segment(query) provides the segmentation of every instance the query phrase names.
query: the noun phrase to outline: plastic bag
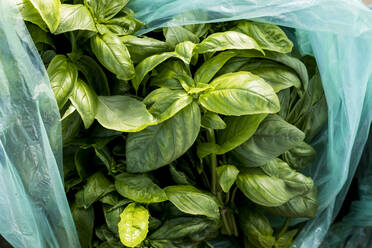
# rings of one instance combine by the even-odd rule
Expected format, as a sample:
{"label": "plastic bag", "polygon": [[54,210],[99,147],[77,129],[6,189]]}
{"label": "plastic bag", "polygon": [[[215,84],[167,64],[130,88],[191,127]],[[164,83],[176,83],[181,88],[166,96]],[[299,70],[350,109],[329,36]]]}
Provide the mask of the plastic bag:
{"label": "plastic bag", "polygon": [[291,1],[283,0],[171,0],[136,0],[130,2],[130,7],[135,11],[137,18],[147,24],[140,33],[145,33],[159,27],[247,19],[276,24],[297,29],[297,45],[302,53],[313,54],[316,58],[320,71],[329,109],[328,120],[328,127],[314,144],[318,154],[316,163],[306,170],[306,174],[311,175],[318,187],[319,210],[315,219],[308,221],[294,242],[293,247],[319,247],[328,229],[340,208],[358,164],[368,134],[372,111],[372,13],[361,1],[353,0],[295,0]]}
{"label": "plastic bag", "polygon": [[32,247],[39,248],[54,247],[80,247],[79,242],[64,190],[62,177],[62,144],[59,112],[45,69],[41,60],[26,29],[25,25],[13,1],[0,1],[0,233],[14,248]]}

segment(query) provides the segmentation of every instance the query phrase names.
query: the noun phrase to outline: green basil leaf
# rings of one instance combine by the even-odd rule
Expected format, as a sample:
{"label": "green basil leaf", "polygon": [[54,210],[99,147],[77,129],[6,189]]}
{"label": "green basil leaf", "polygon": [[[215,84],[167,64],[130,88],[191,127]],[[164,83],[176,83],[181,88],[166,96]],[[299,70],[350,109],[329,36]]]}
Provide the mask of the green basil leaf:
{"label": "green basil leaf", "polygon": [[86,184],[85,184],[83,189],[77,192],[75,197],[76,201],[77,207],[84,207],[85,209],[89,208],[89,206],[107,194],[115,190],[115,188],[112,182],[104,176],[104,174],[100,172],[97,172],[88,178]]}
{"label": "green basil leaf", "polygon": [[106,147],[99,148],[94,145],[93,145],[95,152],[96,156],[101,160],[106,167],[110,174],[115,172],[115,169],[116,163],[113,157],[112,156],[111,151]]}
{"label": "green basil leaf", "polygon": [[99,22],[104,22],[109,20],[121,11],[126,5],[129,1],[130,0],[84,0],[85,5],[89,8],[95,17],[98,21]]}
{"label": "green basil leaf", "polygon": [[106,205],[103,205],[103,211],[106,223],[109,230],[115,234],[118,234],[118,224],[120,221],[120,214],[123,212],[124,208],[125,207],[120,207],[113,210],[110,210],[111,207]]}
{"label": "green basil leaf", "polygon": [[279,159],[275,159],[260,168],[250,168],[243,171],[239,174],[236,182],[238,187],[244,194],[249,199],[259,205],[270,207],[277,207],[287,202],[293,198],[308,192],[313,186],[313,182],[311,178],[306,177],[290,168],[287,164]]}
{"label": "green basil leaf", "polygon": [[217,142],[219,145],[219,150],[217,154],[223,154],[227,152],[232,150],[245,142],[254,135],[261,122],[266,118],[267,114],[257,114],[255,115],[233,116],[226,117],[225,120],[226,124],[226,128],[217,132]]}
{"label": "green basil leaf", "polygon": [[144,59],[151,56],[155,54],[159,54],[165,52],[170,51],[170,47],[169,46],[166,42],[160,41],[156,39],[145,37],[142,38],[130,35],[126,35],[121,37],[120,38],[124,44],[125,44],[128,49],[132,59],[134,63],[138,63]]}
{"label": "green basil leaf", "polygon": [[178,240],[184,238],[189,238],[193,239],[198,235],[203,236],[204,240],[211,236],[211,234],[216,233],[218,229],[218,226],[215,221],[202,217],[179,217],[167,220],[166,220],[160,228],[150,235],[149,239],[154,240]]}
{"label": "green basil leaf", "polygon": [[[116,239],[115,234],[110,231],[106,225],[102,225],[96,228],[95,229],[95,233],[98,238],[103,241],[114,241]],[[120,241],[119,244],[121,247]],[[102,244],[99,247],[101,248]],[[111,246],[108,247],[112,248]]]}
{"label": "green basil leaf", "polygon": [[277,248],[288,248],[292,245],[294,236],[298,233],[299,230],[297,229],[293,229],[279,236],[275,243],[274,247]]}
{"label": "green basil leaf", "polygon": [[287,117],[290,110],[290,104],[291,92],[289,88],[286,89],[281,91],[277,93],[280,103],[281,108],[278,114],[281,117],[285,120],[288,120]]}
{"label": "green basil leaf", "polygon": [[254,49],[264,54],[264,52],[254,39],[242,33],[233,31],[226,31],[228,32],[215,33],[210,35],[199,44],[197,45],[196,49],[197,53],[203,53],[221,51],[229,49],[235,49],[239,50]]}
{"label": "green basil leaf", "polygon": [[26,23],[27,29],[29,32],[35,45],[41,44],[45,44],[49,45],[54,48],[55,48],[53,40],[50,34],[42,29],[38,26],[34,24],[30,23]]}
{"label": "green basil leaf", "polygon": [[48,27],[51,33],[54,33],[58,26],[61,18],[61,16],[60,12],[61,4],[60,0],[26,0],[23,2],[30,2],[45,23]]}
{"label": "green basil leaf", "polygon": [[84,76],[89,86],[93,88],[95,92],[99,95],[110,95],[110,89],[109,87],[107,78],[104,72],[94,59],[88,56],[84,55],[82,55],[79,59],[76,65],[78,69]]}
{"label": "green basil leaf", "polygon": [[273,207],[266,208],[270,213],[282,216],[298,218],[314,218],[317,210],[318,205],[317,200],[317,194],[316,187],[313,187],[309,192],[303,195],[296,196],[281,206]]}
{"label": "green basil leaf", "polygon": [[[108,205],[112,206],[116,205],[119,201],[119,199],[122,197],[116,192],[112,192],[108,194],[101,198],[100,201],[101,202]],[[132,202],[129,200],[128,200],[128,201]]]}
{"label": "green basil leaf", "polygon": [[178,79],[180,77],[183,75],[186,75],[191,77],[191,74],[189,70],[186,65],[182,62],[178,60],[169,60],[158,66],[154,72],[155,72],[150,82],[150,85],[153,86],[168,88],[173,89],[183,89],[183,88]]}
{"label": "green basil leaf", "polygon": [[89,209],[79,208],[75,205],[74,204],[71,208],[71,212],[75,225],[78,235],[80,243],[82,248],[87,248],[92,247],[93,232],[94,226],[94,220],[95,218],[93,206],[88,208]]}
{"label": "green basil leaf", "polygon": [[[234,57],[230,59],[224,64],[224,65],[216,74],[216,76],[219,76],[228,73],[240,71],[240,67],[241,69],[242,67],[250,62],[250,60],[245,57]],[[237,52],[237,56],[239,55]]]}
{"label": "green basil leaf", "polygon": [[201,83],[209,83],[216,74],[224,65],[228,60],[237,55],[235,51],[227,51],[219,54],[213,57],[202,64],[195,73],[194,78],[196,82]]}
{"label": "green basil leaf", "polygon": [[288,39],[286,35],[283,31],[279,26],[273,24],[253,22],[244,20],[239,22],[238,24],[233,30],[241,32],[251,37],[257,41],[257,42],[263,49],[283,53],[288,53],[292,51],[293,43]]}
{"label": "green basil leaf", "polygon": [[197,157],[198,155],[199,159],[202,159],[211,154],[218,154],[220,149],[219,145],[215,143],[211,143],[207,142],[208,143],[201,143],[197,145]]}
{"label": "green basil leaf", "polygon": [[96,118],[101,125],[105,128],[124,132],[137,132],[144,129],[149,125],[153,124],[155,120],[151,114],[147,110],[144,104],[136,99],[129,96],[121,96],[98,96],[98,102],[97,113]]}
{"label": "green basil leaf", "polygon": [[239,170],[233,165],[223,165],[218,167],[217,167],[216,171],[217,169],[218,180],[221,187],[224,192],[227,193],[235,182],[237,177],[239,173]]}
{"label": "green basil leaf", "polygon": [[200,111],[198,105],[194,102],[193,102],[170,119],[158,125],[149,127],[140,132],[129,134],[126,147],[127,167],[128,172],[136,173],[137,172],[144,172],[154,170],[170,163],[179,157],[187,151],[195,141],[200,129]]}
{"label": "green basil leaf", "polygon": [[61,109],[67,101],[74,87],[76,80],[77,82],[78,71],[76,67],[66,56],[62,55],[56,55],[52,60],[47,69],[50,81],[51,86],[57,101],[59,108]]}
{"label": "green basil leaf", "polygon": [[189,41],[184,41],[186,42],[179,43],[175,48],[175,57],[180,59],[186,64],[190,64],[192,58],[194,53],[194,50],[196,46],[195,44]]}
{"label": "green basil leaf", "polygon": [[146,237],[148,232],[149,218],[150,215],[147,209],[140,205],[135,203],[130,203],[120,215],[121,220],[118,225],[120,239],[123,244],[128,247],[135,247],[141,243]]}
{"label": "green basil leaf", "polygon": [[302,142],[297,146],[286,152],[282,155],[284,161],[285,161],[294,169],[302,169],[309,165],[313,162],[315,161],[316,154],[315,150],[311,146],[304,142]]}
{"label": "green basil leaf", "polygon": [[130,55],[126,47],[117,36],[111,33],[107,33],[102,36],[97,35],[91,38],[91,47],[93,52],[96,56],[99,61],[110,71],[116,75],[118,79],[127,80],[133,78],[135,73],[133,64],[130,58]]}
{"label": "green basil leaf", "polygon": [[209,128],[217,130],[226,128],[226,124],[219,115],[212,112],[207,111],[202,117],[201,123],[202,127],[207,128]]}
{"label": "green basil leaf", "polygon": [[241,228],[244,234],[252,245],[254,243],[254,247],[265,248],[272,248],[275,242],[275,238],[273,235],[273,230],[267,218],[261,213],[253,209],[242,208],[239,212],[239,220]]}
{"label": "green basil leaf", "polygon": [[149,112],[157,119],[157,123],[160,123],[172,117],[177,113],[187,106],[193,102],[193,98],[187,94],[184,90],[173,90],[166,88],[160,88],[151,92],[142,102],[148,106],[149,106]]}
{"label": "green basil leaf", "polygon": [[136,175],[127,173],[123,173],[115,177],[115,186],[117,191],[123,196],[134,201],[141,203],[155,203],[165,201],[168,199],[165,193],[159,186],[152,182],[150,178],[145,175]]}
{"label": "green basil leaf", "polygon": [[71,104],[70,104],[66,111],[64,113],[62,117],[61,118],[62,121],[72,114],[77,109]]}
{"label": "green basil leaf", "polygon": [[255,62],[245,64],[245,65],[240,68],[241,71],[248,71],[260,77],[273,87],[274,91],[278,92],[282,90],[293,86],[297,88],[301,88],[301,81],[295,72],[291,69],[286,66],[280,64],[272,61],[266,60],[260,60]]}
{"label": "green basil leaf", "polygon": [[279,112],[280,107],[279,100],[271,86],[267,84],[264,80],[248,72],[236,72],[222,75],[213,80],[210,85],[214,88],[200,95],[199,101],[202,106],[210,111],[226,115],[231,115],[236,116],[252,114],[271,113]]}
{"label": "green basil leaf", "polygon": [[183,26],[186,29],[194,34],[199,38],[204,36],[208,33],[211,24],[205,23],[201,23],[203,24],[191,24]]}
{"label": "green basil leaf", "polygon": [[70,97],[70,100],[79,113],[83,121],[85,128],[88,129],[92,124],[95,118],[97,111],[98,100],[97,96],[93,90],[84,82],[80,79],[78,79],[75,84],[73,91]]}
{"label": "green basil leaf", "polygon": [[179,185],[175,186],[169,186],[164,189],[170,202],[172,202],[177,208],[183,212],[194,215],[202,215],[216,219],[219,219],[220,215],[219,208],[219,204],[216,198],[211,195],[204,193],[200,191],[196,188],[190,185]]}
{"label": "green basil leaf", "polygon": [[121,15],[115,17],[106,22],[105,25],[110,31],[119,36],[130,35],[135,33],[140,29],[143,24],[143,23],[137,20],[134,16],[121,14]]}
{"label": "green basil leaf", "polygon": [[250,139],[234,150],[234,154],[239,160],[243,166],[255,167],[260,166],[275,158],[285,152],[301,144],[305,136],[303,132],[294,126],[285,121],[277,115],[270,115],[264,120],[263,120],[255,133]]}
{"label": "green basil leaf", "polygon": [[97,30],[93,18],[90,13],[88,9],[83,5],[79,4],[74,5],[66,4],[62,4],[61,9],[61,21],[58,27],[54,33],[57,34],[78,30],[87,30],[97,32]]}
{"label": "green basil leaf", "polygon": [[174,48],[176,45],[185,41],[190,41],[194,43],[199,43],[199,38],[193,33],[184,27],[180,26],[173,26],[175,27],[171,27],[163,28],[163,33],[167,43],[172,47]]}
{"label": "green basil leaf", "polygon": [[34,7],[30,0],[20,0],[19,3],[17,3],[18,8],[24,20],[32,23],[36,25],[44,31],[48,32],[48,27],[40,15],[39,11]]}
{"label": "green basil leaf", "polygon": [[74,112],[65,119],[62,122],[62,140],[64,145],[66,145],[73,140],[73,138],[79,133],[81,122],[82,124],[82,120],[77,112]]}

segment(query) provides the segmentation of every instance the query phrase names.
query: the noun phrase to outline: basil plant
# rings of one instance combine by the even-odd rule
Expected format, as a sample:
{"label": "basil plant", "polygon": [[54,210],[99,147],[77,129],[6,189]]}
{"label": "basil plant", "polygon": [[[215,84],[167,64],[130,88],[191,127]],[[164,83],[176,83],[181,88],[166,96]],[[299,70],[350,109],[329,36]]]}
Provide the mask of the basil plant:
{"label": "basil plant", "polygon": [[327,118],[327,107],[318,70],[312,56],[301,57],[280,26],[244,20],[233,22],[166,27],[141,36],[135,34],[143,25],[123,0],[39,1],[22,0],[17,4],[46,67],[61,115],[63,140],[65,189],[82,247],[151,247],[156,248],[179,247],[289,247],[302,225],[291,225],[290,218],[301,218],[302,222],[317,215],[317,190],[312,179],[300,172],[315,161],[315,151],[310,144],[323,128]]}

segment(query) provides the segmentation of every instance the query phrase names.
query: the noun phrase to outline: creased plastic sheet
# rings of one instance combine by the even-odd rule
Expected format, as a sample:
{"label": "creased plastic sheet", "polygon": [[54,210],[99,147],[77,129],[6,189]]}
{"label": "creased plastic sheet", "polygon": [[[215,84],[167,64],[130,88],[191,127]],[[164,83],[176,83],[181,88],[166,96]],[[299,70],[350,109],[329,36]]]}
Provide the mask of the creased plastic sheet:
{"label": "creased plastic sheet", "polygon": [[45,69],[13,1],[5,0],[0,0],[0,233],[14,248],[80,247],[75,228],[64,191],[61,175],[62,169],[62,142],[58,108],[51,89]]}
{"label": "creased plastic sheet", "polygon": [[303,247],[314,248],[319,247],[341,206],[359,162],[364,145],[367,139],[372,111],[372,13],[361,1],[353,0],[254,0],[159,0],[155,1],[145,0],[135,0],[130,2],[130,6],[136,13],[138,18],[147,25],[138,33],[145,33],[159,27],[234,20],[243,19],[251,19],[259,21],[272,23],[296,29],[298,48],[304,53],[309,53],[315,56],[318,64],[329,109],[328,122],[328,128],[322,133],[314,144],[318,154],[317,162],[306,170],[306,174],[313,176],[318,189],[319,209],[315,219],[308,221],[294,242],[293,247]]}

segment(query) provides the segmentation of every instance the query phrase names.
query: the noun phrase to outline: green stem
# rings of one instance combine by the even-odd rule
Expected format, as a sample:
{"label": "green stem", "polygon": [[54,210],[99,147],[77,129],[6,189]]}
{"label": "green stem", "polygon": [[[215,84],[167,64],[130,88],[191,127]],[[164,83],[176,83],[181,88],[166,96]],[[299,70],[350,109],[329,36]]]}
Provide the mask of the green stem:
{"label": "green stem", "polygon": [[228,204],[230,197],[230,192],[229,190],[226,194],[226,195],[224,203],[226,206]]}
{"label": "green stem", "polygon": [[[216,172],[217,164],[217,158],[216,154],[211,154],[210,161],[211,179],[211,192],[216,195],[217,189],[217,170]],[[208,142],[213,143],[217,142],[216,141],[214,131],[213,129],[207,129],[207,136]]]}
{"label": "green stem", "polygon": [[233,189],[231,198],[230,202],[234,202],[235,197],[236,195],[237,189],[236,185],[234,189]]}
{"label": "green stem", "polygon": [[233,231],[233,236],[234,234],[237,238],[238,236],[238,230],[234,214],[231,213],[231,223],[233,224],[231,224]]}
{"label": "green stem", "polygon": [[223,226],[226,231],[226,234],[230,236],[231,234],[232,236],[232,231],[230,227],[228,217],[226,216],[228,213],[224,208],[221,212],[222,218]]}

